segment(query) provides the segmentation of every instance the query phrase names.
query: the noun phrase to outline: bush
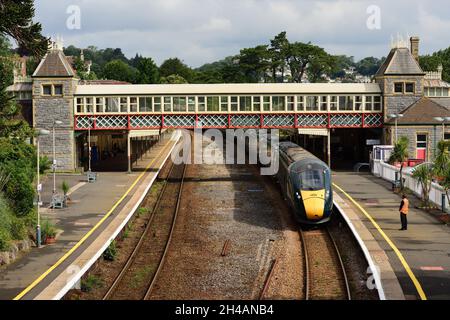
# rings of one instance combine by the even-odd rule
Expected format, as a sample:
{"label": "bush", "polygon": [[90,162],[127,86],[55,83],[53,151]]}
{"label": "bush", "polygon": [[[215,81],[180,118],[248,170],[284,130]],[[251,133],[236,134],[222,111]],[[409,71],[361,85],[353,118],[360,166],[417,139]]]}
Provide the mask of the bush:
{"label": "bush", "polygon": [[67,194],[70,188],[69,187],[68,183],[64,180],[62,183],[61,187],[64,195],[68,195]]}
{"label": "bush", "polygon": [[27,228],[25,223],[23,220],[16,217],[13,217],[10,229],[12,239],[17,240],[22,240],[26,238],[27,236]]}
{"label": "bush", "polygon": [[117,251],[116,242],[114,241],[112,241],[108,248],[107,248],[103,254],[103,258],[108,261],[113,261],[115,260],[117,255]]}
{"label": "bush", "polygon": [[42,241],[45,241],[48,237],[53,238],[56,236],[57,231],[55,225],[48,219],[44,219],[42,223],[41,230]]}
{"label": "bush", "polygon": [[81,281],[81,290],[84,292],[91,292],[93,289],[102,287],[103,286],[103,282],[101,279],[94,275],[88,275],[86,278]]}
{"label": "bush", "polygon": [[11,239],[7,231],[7,230],[4,229],[0,227],[0,251],[5,251],[9,249]]}

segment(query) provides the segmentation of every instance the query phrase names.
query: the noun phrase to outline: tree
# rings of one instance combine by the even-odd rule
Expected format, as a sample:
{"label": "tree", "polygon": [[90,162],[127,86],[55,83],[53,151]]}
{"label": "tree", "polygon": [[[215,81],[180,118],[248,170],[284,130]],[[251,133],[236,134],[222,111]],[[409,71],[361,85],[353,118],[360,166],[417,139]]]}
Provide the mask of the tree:
{"label": "tree", "polygon": [[429,208],[430,204],[429,194],[430,194],[432,182],[433,182],[434,173],[434,169],[432,165],[426,164],[421,164],[414,169],[412,177],[417,180],[417,183],[421,186],[422,192],[422,200],[426,208]]}
{"label": "tree", "polygon": [[34,7],[33,0],[0,0],[0,35],[8,35],[16,41],[21,49],[39,57],[46,53],[48,46],[48,39],[41,35],[42,27],[40,23],[34,23],[33,19],[35,11]]}
{"label": "tree", "polygon": [[239,61],[239,66],[246,78],[246,82],[257,83],[261,81],[267,82],[267,71],[270,65],[269,59],[269,54],[266,45],[261,45],[254,48],[250,48],[242,49],[239,56],[237,58]]}
{"label": "tree", "polygon": [[449,152],[450,142],[448,141],[442,140],[438,142],[437,147],[434,164],[434,174],[438,177],[440,177],[444,175],[448,168],[450,163],[450,157]]}
{"label": "tree", "polygon": [[371,76],[375,75],[377,71],[378,71],[382,64],[382,60],[374,57],[367,57],[363,59],[356,63],[356,71],[362,75],[367,76]]}
{"label": "tree", "polygon": [[170,75],[167,77],[162,77],[161,80],[161,84],[185,84],[189,82],[181,76],[176,74],[172,74],[174,75]]}
{"label": "tree", "polygon": [[403,175],[404,162],[408,160],[409,155],[408,148],[409,141],[407,137],[403,136],[402,136],[396,143],[389,159],[389,163],[392,164],[399,162],[401,166],[400,167],[400,182],[401,190],[404,190]]}
{"label": "tree", "polygon": [[173,75],[178,75],[182,77],[187,81],[190,82],[192,78],[193,74],[193,70],[183,63],[180,59],[176,58],[171,58],[166,60],[162,63],[162,64],[159,69],[160,76],[168,78],[166,77]]}
{"label": "tree", "polygon": [[440,183],[443,188],[447,198],[448,203],[450,204],[450,166],[447,166],[447,167],[443,175],[443,178],[441,182]]}
{"label": "tree", "polygon": [[157,66],[154,62],[152,58],[143,58],[141,57],[137,63],[137,83],[142,84],[152,84],[159,83],[159,71]]}
{"label": "tree", "polygon": [[107,79],[113,80],[122,81],[133,83],[136,81],[137,70],[131,67],[126,63],[120,60],[114,60],[107,63],[104,68],[103,72],[103,76]]}
{"label": "tree", "polygon": [[[270,62],[271,60],[270,67],[272,72],[272,76],[273,82],[284,82],[285,73],[286,65],[288,59],[290,48],[290,44],[286,36],[286,32],[284,31],[277,35],[274,39],[270,41],[270,47],[268,50],[270,57]],[[281,72],[281,77],[277,78],[277,72]]]}

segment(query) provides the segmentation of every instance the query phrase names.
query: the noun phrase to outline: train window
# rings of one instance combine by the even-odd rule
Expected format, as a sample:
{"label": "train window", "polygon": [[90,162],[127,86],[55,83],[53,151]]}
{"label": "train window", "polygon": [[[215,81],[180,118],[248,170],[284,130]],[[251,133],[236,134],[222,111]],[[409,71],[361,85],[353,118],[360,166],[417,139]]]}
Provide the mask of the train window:
{"label": "train window", "polygon": [[313,191],[320,190],[324,189],[325,185],[324,178],[324,172],[321,170],[308,170],[300,173],[301,189],[307,191]]}

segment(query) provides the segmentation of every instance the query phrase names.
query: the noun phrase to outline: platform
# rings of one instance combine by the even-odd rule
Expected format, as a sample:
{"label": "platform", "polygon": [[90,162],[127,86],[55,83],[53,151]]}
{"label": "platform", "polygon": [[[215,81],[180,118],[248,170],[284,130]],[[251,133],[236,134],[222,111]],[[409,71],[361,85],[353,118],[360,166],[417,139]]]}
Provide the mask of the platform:
{"label": "platform", "polygon": [[[391,266],[393,271],[406,299],[427,299],[446,300],[450,299],[450,228],[425,211],[412,207],[408,216],[409,223],[407,231],[399,231],[400,227],[399,206],[402,198],[392,192],[390,183],[369,174],[337,172],[332,176],[335,184],[335,191],[346,207],[355,214],[368,230],[376,243],[368,242],[366,246],[376,252],[378,245],[384,252],[378,251],[380,258],[385,254],[389,261],[382,260],[385,268]],[[395,292],[395,279],[386,278],[383,286],[389,291],[398,296],[398,292]]]}
{"label": "platform", "polygon": [[[49,216],[57,222],[57,227],[63,231],[56,244],[39,248],[33,248],[31,252],[21,259],[5,268],[0,269],[0,300],[19,299],[35,299],[45,291],[47,295],[42,299],[52,299],[73,275],[79,271],[83,264],[75,265],[74,261],[97,240],[107,242],[116,230],[115,228],[124,222],[139,199],[144,197],[150,185],[155,179],[165,160],[169,155],[177,140],[169,137],[153,147],[134,168],[133,174],[121,173],[101,173],[95,183],[85,183],[86,176],[75,175],[57,176],[57,187],[61,184],[62,180],[66,180],[71,188],[69,192],[72,203],[67,208],[60,210],[43,209],[43,216]],[[44,205],[50,201],[53,182],[51,178],[45,181],[43,198]],[[66,278],[63,284],[55,285],[55,280],[62,275]],[[86,258],[84,264],[90,261]]]}

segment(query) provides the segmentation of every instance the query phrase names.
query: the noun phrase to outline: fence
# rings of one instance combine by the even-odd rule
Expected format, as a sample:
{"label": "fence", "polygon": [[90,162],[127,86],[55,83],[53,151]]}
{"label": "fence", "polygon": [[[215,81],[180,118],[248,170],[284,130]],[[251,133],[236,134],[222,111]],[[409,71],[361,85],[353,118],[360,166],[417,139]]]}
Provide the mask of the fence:
{"label": "fence", "polygon": [[[396,172],[400,172],[400,169],[394,166],[388,164],[380,160],[372,160],[372,174],[383,179],[391,182],[395,182],[396,178]],[[430,201],[442,209],[442,203],[444,200],[446,210],[450,209],[449,208],[449,204],[443,188],[438,184],[433,182],[431,188],[429,197]],[[418,197],[422,197],[422,188],[420,184],[412,176],[412,172],[405,172],[405,168],[403,174],[404,183],[405,187],[413,191]]]}

